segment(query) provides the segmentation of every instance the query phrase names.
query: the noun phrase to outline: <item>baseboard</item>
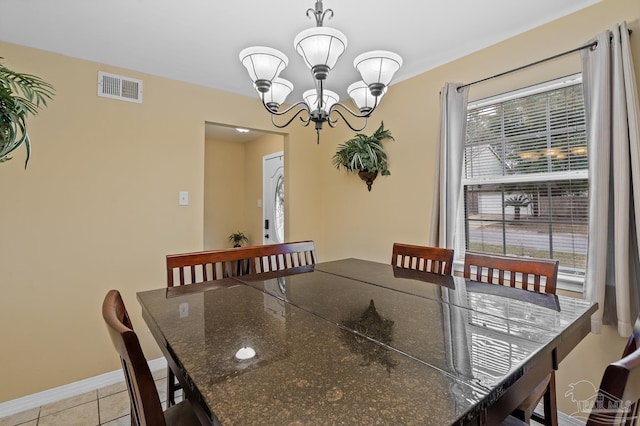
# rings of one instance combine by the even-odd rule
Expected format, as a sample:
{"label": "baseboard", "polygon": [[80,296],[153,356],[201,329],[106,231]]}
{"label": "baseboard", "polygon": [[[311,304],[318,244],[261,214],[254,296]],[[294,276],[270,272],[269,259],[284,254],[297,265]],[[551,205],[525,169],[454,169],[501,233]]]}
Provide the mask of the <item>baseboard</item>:
{"label": "baseboard", "polygon": [[[0,403],[0,418],[7,417],[17,413],[72,397],[123,381],[124,377],[121,369],[106,373],[61,386],[12,400]],[[165,358],[158,358],[148,362],[151,372],[155,371],[165,369],[167,365]]]}

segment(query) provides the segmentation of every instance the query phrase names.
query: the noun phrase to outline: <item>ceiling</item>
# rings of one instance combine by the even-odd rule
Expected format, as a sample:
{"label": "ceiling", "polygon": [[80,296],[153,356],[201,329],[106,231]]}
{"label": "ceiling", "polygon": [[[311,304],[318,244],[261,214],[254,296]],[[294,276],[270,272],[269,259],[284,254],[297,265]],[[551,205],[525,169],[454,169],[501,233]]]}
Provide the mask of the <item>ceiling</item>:
{"label": "ceiling", "polygon": [[[313,87],[311,74],[293,47],[293,39],[298,32],[316,24],[305,15],[306,10],[314,7],[314,0],[243,0],[239,1],[209,0],[2,0],[0,19],[0,40],[195,84],[247,96],[257,96],[246,71],[239,61],[238,54],[245,46],[260,45],[276,48],[289,56],[289,65],[280,76],[293,82],[295,89],[287,102],[299,101],[303,91]],[[593,4],[602,0],[421,0],[398,0],[392,3],[379,0],[324,0],[324,8],[334,10],[333,18],[325,21],[325,26],[335,27],[347,35],[347,49],[329,76],[325,87],[338,93],[342,99],[346,98],[346,86],[360,79],[352,64],[358,54],[372,50],[390,50],[401,55],[405,62],[393,81],[398,82]]]}

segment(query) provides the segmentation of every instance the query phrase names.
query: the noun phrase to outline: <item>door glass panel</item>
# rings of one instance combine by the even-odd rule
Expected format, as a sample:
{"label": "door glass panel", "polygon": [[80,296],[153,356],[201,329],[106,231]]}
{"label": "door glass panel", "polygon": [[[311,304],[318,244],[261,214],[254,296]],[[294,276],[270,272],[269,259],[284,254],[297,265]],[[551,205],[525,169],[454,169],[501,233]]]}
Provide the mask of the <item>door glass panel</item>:
{"label": "door glass panel", "polygon": [[277,180],[275,192],[274,209],[275,227],[274,225],[276,236],[278,242],[284,242],[284,183],[283,176],[279,175]]}

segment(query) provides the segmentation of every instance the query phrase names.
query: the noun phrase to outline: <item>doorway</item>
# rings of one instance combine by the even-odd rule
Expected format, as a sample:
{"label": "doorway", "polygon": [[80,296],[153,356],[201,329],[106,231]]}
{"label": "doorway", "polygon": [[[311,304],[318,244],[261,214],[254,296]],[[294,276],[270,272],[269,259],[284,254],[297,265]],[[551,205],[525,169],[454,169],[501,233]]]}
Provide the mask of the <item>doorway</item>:
{"label": "doorway", "polygon": [[[241,133],[233,126],[207,122],[205,126],[204,185],[204,227],[203,246],[205,250],[228,248],[232,246],[228,235],[239,230],[249,237],[248,245],[261,245],[265,235],[264,224],[264,157],[283,157],[285,135],[276,133],[252,129],[248,132]],[[274,224],[275,217],[270,223]]]}

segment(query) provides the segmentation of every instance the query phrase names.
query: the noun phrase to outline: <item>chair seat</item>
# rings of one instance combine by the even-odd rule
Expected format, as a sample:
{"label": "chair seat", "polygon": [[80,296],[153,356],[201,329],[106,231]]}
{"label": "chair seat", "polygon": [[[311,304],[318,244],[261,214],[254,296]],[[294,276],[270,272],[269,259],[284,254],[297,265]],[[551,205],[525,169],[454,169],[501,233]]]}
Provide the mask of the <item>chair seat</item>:
{"label": "chair seat", "polygon": [[201,424],[197,417],[190,401],[188,399],[175,404],[164,411],[164,415],[167,426],[200,426]]}

